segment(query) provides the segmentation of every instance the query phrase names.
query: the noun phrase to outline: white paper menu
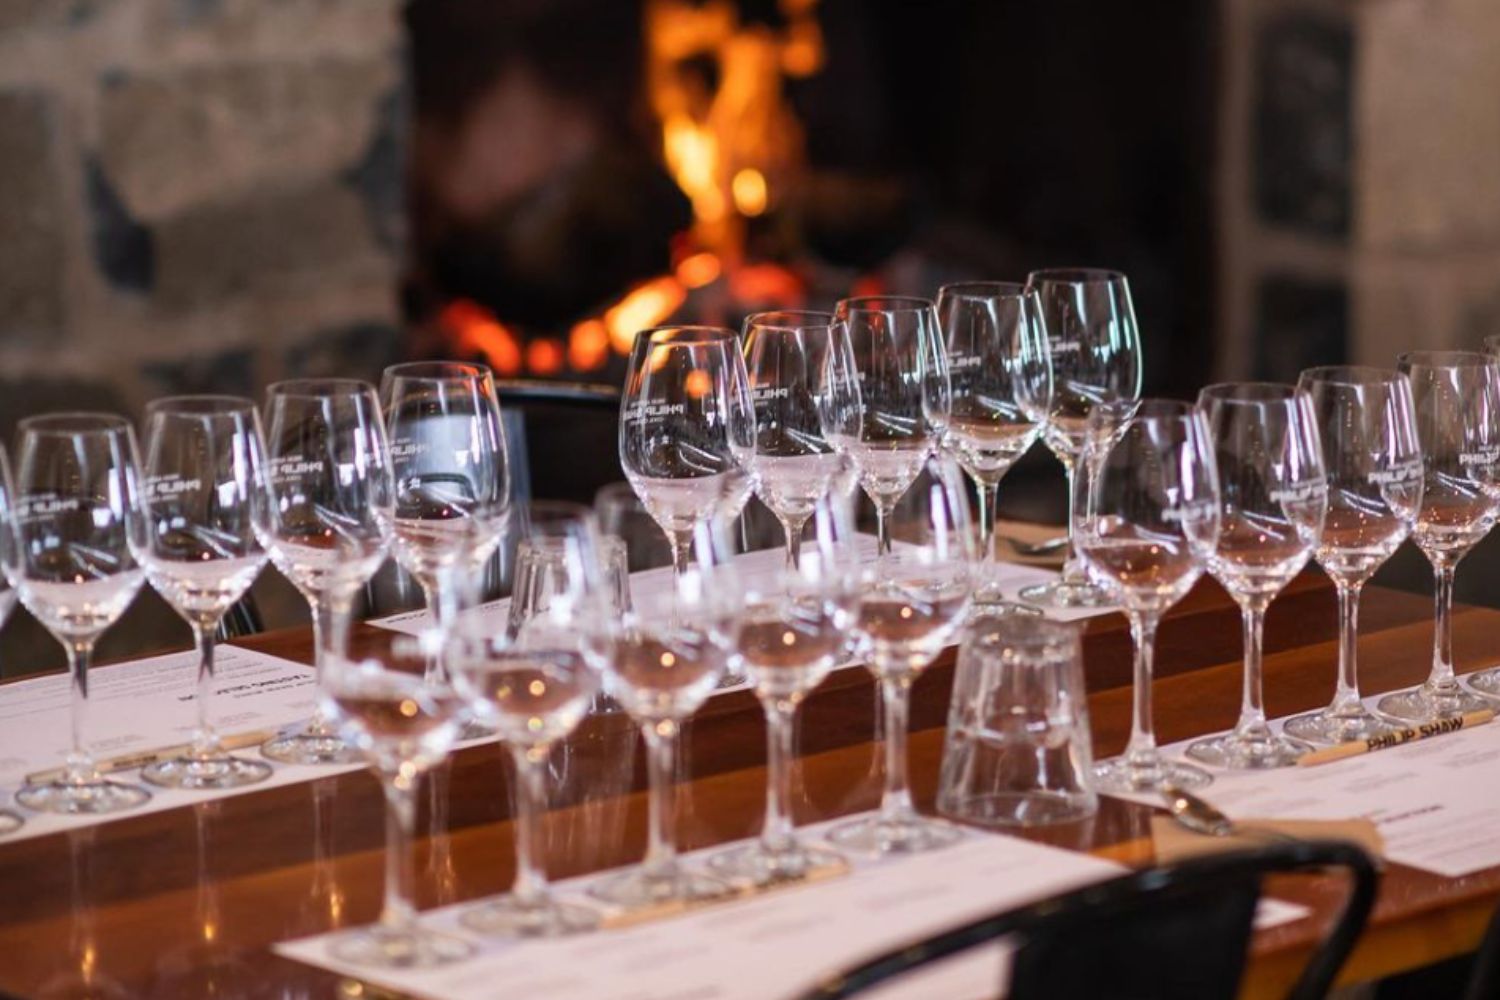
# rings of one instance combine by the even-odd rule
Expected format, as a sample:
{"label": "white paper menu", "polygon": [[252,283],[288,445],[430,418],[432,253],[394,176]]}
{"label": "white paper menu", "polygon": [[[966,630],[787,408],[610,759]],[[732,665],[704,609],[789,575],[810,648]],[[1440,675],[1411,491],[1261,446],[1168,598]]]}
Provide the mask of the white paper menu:
{"label": "white paper menu", "polygon": [[[1389,860],[1447,877],[1460,877],[1500,864],[1500,720],[1485,725],[1313,767],[1292,767],[1263,771],[1232,771],[1208,767],[1214,783],[1194,792],[1236,819],[1370,819],[1379,827]],[[1163,753],[1181,760],[1190,740],[1163,747]],[[1123,797],[1158,807],[1162,803],[1157,796],[1132,795]]]}
{"label": "white paper menu", "polygon": [[[102,759],[189,743],[196,720],[197,653],[188,651],[91,669],[87,730],[90,751]],[[311,715],[316,699],[316,679],[311,667],[250,650],[222,644],[216,651],[215,721],[223,734],[270,730],[301,722]],[[23,785],[26,775],[62,765],[69,746],[70,677],[56,674],[0,685],[0,806],[14,809],[13,793]],[[103,815],[72,816],[36,813],[19,809],[27,821],[18,831],[0,837],[0,846],[24,839],[239,794],[315,779],[363,768],[362,764],[311,767],[278,764],[266,782],[224,791],[188,791],[147,786],[153,797],[139,808]],[[123,771],[109,777],[138,784],[139,771]],[[252,747],[237,753],[256,757],[259,751]]]}
{"label": "white paper menu", "polygon": [[[471,940],[479,951],[474,959],[435,970],[372,970],[344,965],[328,953],[335,933],[277,945],[275,950],[288,957],[384,987],[435,1000],[476,1000],[493,997],[502,982],[506,995],[541,1000],[761,1000],[795,996],[824,976],[872,955],[959,924],[1126,872],[1113,862],[1004,835],[970,831],[955,846],[930,853],[882,859],[854,858],[851,874],[806,886],[781,890],[642,925],[553,940],[521,941],[470,935],[457,918],[476,901],[424,913],[427,926]],[[997,944],[956,957],[870,995],[885,1000],[982,1000],[1002,992],[1007,953]],[[1300,918],[1305,908],[1267,899],[1256,922],[1263,927]],[[558,891],[578,900],[593,876],[558,884]],[[830,823],[803,831],[813,838]]]}

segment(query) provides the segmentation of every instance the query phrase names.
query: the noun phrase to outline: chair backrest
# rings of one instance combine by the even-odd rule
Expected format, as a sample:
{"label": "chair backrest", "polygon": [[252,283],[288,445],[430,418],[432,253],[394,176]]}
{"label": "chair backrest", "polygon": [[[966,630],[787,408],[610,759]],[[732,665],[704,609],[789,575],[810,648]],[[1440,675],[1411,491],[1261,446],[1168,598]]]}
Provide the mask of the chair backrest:
{"label": "chair backrest", "polygon": [[1500,909],[1496,910],[1477,952],[1463,1000],[1500,1000]]}
{"label": "chair backrest", "polygon": [[1367,921],[1374,902],[1377,880],[1374,864],[1358,846],[1335,842],[1304,842],[1204,857],[1170,867],[1139,871],[950,929],[923,941],[873,958],[830,978],[802,996],[802,1000],[829,1000],[852,996],[892,978],[974,947],[1008,938],[1015,946],[1008,1000],[1231,1000],[1237,995],[1262,879],[1268,873],[1342,867],[1351,876],[1351,889],[1339,919],[1303,971],[1287,1000],[1322,1000]]}
{"label": "chair backrest", "polygon": [[506,417],[518,421],[519,434],[512,438],[509,425],[506,431],[518,477],[524,474],[529,496],[590,504],[599,487],[623,478],[618,459],[618,422],[621,394],[619,387],[600,384],[501,379],[495,385]]}

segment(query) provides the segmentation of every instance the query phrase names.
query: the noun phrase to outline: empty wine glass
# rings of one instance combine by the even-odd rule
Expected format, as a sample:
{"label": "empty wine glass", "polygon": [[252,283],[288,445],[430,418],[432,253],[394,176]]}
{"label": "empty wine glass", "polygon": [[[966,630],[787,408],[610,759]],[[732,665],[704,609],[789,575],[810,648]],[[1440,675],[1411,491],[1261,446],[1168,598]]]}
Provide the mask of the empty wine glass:
{"label": "empty wine glass", "polygon": [[[1052,374],[1051,412],[1043,430],[1044,440],[1066,470],[1070,499],[1074,489],[1077,460],[1082,451],[1089,413],[1096,404],[1139,398],[1141,380],[1141,347],[1128,280],[1120,272],[1083,268],[1032,271],[1026,285],[1037,295],[1048,340]],[[1091,607],[1106,604],[1102,591],[1090,584],[1071,540],[1061,579],[1021,590],[1022,600],[1053,607]]]}
{"label": "empty wine glass", "polygon": [[1500,361],[1487,354],[1457,351],[1419,351],[1401,355],[1397,368],[1409,377],[1424,469],[1423,495],[1411,536],[1435,569],[1435,624],[1433,666],[1426,682],[1416,689],[1387,695],[1377,703],[1377,711],[1402,721],[1428,722],[1488,707],[1484,699],[1461,688],[1453,673],[1451,610],[1454,578],[1458,562],[1491,530],[1500,511]]}
{"label": "empty wine glass", "polygon": [[844,299],[837,304],[834,335],[842,341],[835,356],[847,362],[858,386],[858,410],[847,412],[827,429],[838,438],[858,473],[859,481],[876,508],[878,547],[882,553],[890,551],[890,536],[886,522],[895,506],[916,479],[939,439],[949,411],[949,384],[945,349],[930,299],[886,296]]}
{"label": "empty wine glass", "polygon": [[[8,457],[4,447],[0,444],[0,567],[8,565],[12,559],[7,553],[15,545],[14,526],[14,482]],[[16,593],[4,575],[0,573],[0,628],[8,620],[16,602]],[[0,809],[0,835],[12,832],[24,825],[24,819],[19,813],[6,809]]]}
{"label": "empty wine glass", "polygon": [[662,327],[637,334],[627,368],[619,432],[620,460],[629,482],[671,542],[675,571],[682,575],[693,552],[693,526],[706,519],[736,513],[748,495],[748,466],[754,447],[754,409],[748,402],[748,383],[734,333],[709,327]]}
{"label": "empty wine glass", "polygon": [[49,783],[29,784],[15,796],[22,805],[38,811],[58,813],[108,813],[140,806],[151,797],[146,788],[102,778],[87,745],[88,670],[96,640],[122,616],[145,580],[140,561],[147,542],[146,521],[141,512],[139,462],[134,431],[123,417],[100,413],[65,413],[30,418],[20,421],[12,544],[5,549],[5,571],[21,602],[64,647],[70,668],[72,743],[63,775]]}
{"label": "empty wine glass", "polygon": [[153,401],[146,410],[143,508],[149,533],[141,557],[149,582],[190,626],[198,654],[196,703],[198,720],[191,747],[181,755],[145,766],[141,777],[155,785],[190,788],[233,788],[265,780],[273,771],[266,762],[231,755],[222,747],[211,709],[215,685],[215,635],[224,614],[248,589],[268,559],[261,541],[269,515],[264,442],[254,402],[230,396],[186,396]]}
{"label": "empty wine glass", "polygon": [[678,860],[675,834],[676,748],[682,722],[694,713],[714,690],[738,643],[741,595],[723,525],[710,519],[694,523],[688,538],[693,554],[665,589],[653,588],[633,595],[633,608],[610,635],[605,688],[640,727],[646,745],[649,780],[648,848],[642,865],[594,884],[590,891],[605,902],[633,908],[669,901],[722,896],[728,889],[723,882],[684,867]]}
{"label": "empty wine glass", "polygon": [[1117,794],[1150,791],[1168,785],[1194,788],[1212,780],[1203,769],[1165,759],[1157,748],[1152,707],[1153,660],[1156,632],[1163,614],[1186,595],[1204,571],[1219,536],[1220,505],[1214,455],[1202,414],[1189,404],[1164,400],[1108,403],[1096,407],[1085,428],[1085,443],[1078,456],[1072,529],[1090,574],[1123,606],[1135,645],[1131,734],[1123,756],[1096,764],[1095,775],[1100,790]]}
{"label": "empty wine glass", "polygon": [[[470,577],[479,574],[500,543],[509,503],[509,467],[491,370],[481,365],[447,362],[418,362],[387,367],[382,377],[381,393],[396,489],[386,526],[395,560],[419,583],[439,636],[446,635]],[[432,660],[433,669],[442,670],[441,655]]]}
{"label": "empty wine glass", "polygon": [[386,860],[384,902],[377,924],[339,936],[329,945],[333,956],[356,965],[392,968],[430,968],[463,960],[475,953],[472,945],[462,939],[425,928],[418,921],[414,895],[413,842],[418,785],[425,774],[443,762],[459,737],[465,705],[444,679],[431,676],[422,644],[408,637],[392,635],[389,647],[376,657],[355,662],[339,656],[326,657],[320,680],[322,714],[336,726],[339,738],[369,765],[382,786],[386,801]]}
{"label": "empty wine glass", "polygon": [[1309,396],[1292,386],[1273,383],[1218,384],[1203,389],[1198,398],[1216,455],[1221,502],[1220,534],[1209,570],[1241,608],[1244,640],[1243,697],[1239,720],[1232,732],[1192,743],[1186,752],[1193,759],[1221,767],[1247,769],[1291,766],[1311,746],[1270,730],[1262,699],[1262,643],[1265,612],[1276,595],[1303,569],[1320,540],[1327,507],[1327,484],[1318,427]]}
{"label": "empty wine glass", "polygon": [[[375,389],[366,382],[343,379],[283,381],[269,386],[265,420],[271,505],[262,541],[277,569],[292,582],[308,602],[312,612],[316,663],[320,678],[329,663],[346,656],[347,635],[354,599],[385,559],[387,550],[386,524],[390,521],[395,491],[385,427]],[[302,730],[280,735],[262,746],[263,755],[282,762],[308,764],[344,762],[358,759],[329,726],[320,708]]]}
{"label": "empty wine glass", "polygon": [[791,765],[797,711],[806,698],[845,657],[848,632],[857,620],[860,601],[860,559],[848,497],[824,495],[814,503],[797,563],[757,585],[747,584],[738,648],[754,692],[761,702],[767,720],[767,809],[759,839],[713,856],[711,865],[733,879],[763,885],[802,877],[809,870],[837,863],[841,859],[827,851],[805,846],[797,837],[791,811]]}
{"label": "empty wine glass", "polygon": [[879,853],[912,853],[945,846],[959,837],[956,827],[917,815],[908,788],[907,736],[911,686],[920,674],[957,635],[969,607],[975,547],[961,473],[947,456],[931,456],[919,465],[915,478],[899,501],[881,516],[895,544],[862,565],[863,597],[856,630],[867,645],[867,665],[879,683],[885,715],[885,788],[878,814],[833,828],[829,840],[852,850]]}
{"label": "empty wine glass", "polygon": [[754,455],[751,465],[758,495],[781,523],[785,535],[788,566],[795,569],[802,532],[817,502],[832,489],[845,463],[824,434],[824,414],[840,404],[826,397],[834,384],[828,365],[834,315],[815,312],[775,312],[754,314],[745,320],[742,346],[757,420]]}
{"label": "empty wine glass", "polygon": [[981,568],[974,595],[975,605],[1007,605],[998,581],[993,546],[994,523],[1000,480],[1036,440],[1048,418],[1052,392],[1050,355],[1037,292],[1017,283],[974,282],[944,286],[937,295],[937,314],[946,349],[951,390],[951,409],[942,444],[976,485],[980,518]]}
{"label": "empty wine glass", "polygon": [[1386,733],[1391,727],[1365,706],[1360,693],[1357,668],[1358,602],[1362,587],[1409,534],[1420,506],[1423,489],[1423,470],[1409,380],[1393,370],[1353,366],[1311,368],[1301,374],[1297,386],[1307,394],[1320,432],[1329,490],[1328,510],[1315,556],[1332,580],[1337,594],[1340,624],[1338,681],[1332,703],[1326,708],[1286,720],[1283,730],[1294,738],[1326,742],[1362,740]]}

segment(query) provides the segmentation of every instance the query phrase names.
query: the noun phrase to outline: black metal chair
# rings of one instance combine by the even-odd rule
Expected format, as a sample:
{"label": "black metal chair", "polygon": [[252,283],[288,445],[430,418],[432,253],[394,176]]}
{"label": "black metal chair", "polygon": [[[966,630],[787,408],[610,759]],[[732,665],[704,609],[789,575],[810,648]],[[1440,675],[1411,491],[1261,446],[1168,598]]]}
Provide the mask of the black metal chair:
{"label": "black metal chair", "polygon": [[1500,910],[1497,910],[1477,951],[1463,1000],[1500,1000]]}
{"label": "black metal chair", "polygon": [[499,379],[495,384],[503,411],[520,423],[520,434],[507,442],[513,446],[512,463],[518,486],[525,485],[526,493],[518,491],[513,495],[569,500],[589,505],[600,486],[623,478],[618,459],[618,423],[621,395],[619,387],[602,384]]}
{"label": "black metal chair", "polygon": [[971,948],[1007,939],[1015,944],[1008,999],[1021,1000],[1232,1000],[1238,993],[1263,875],[1286,872],[1343,868],[1351,877],[1351,889],[1342,913],[1288,996],[1288,1000],[1322,1000],[1369,918],[1376,892],[1377,874],[1372,860],[1356,845],[1334,842],[1288,843],[1192,860],[1175,866],[1143,870],[960,926],[846,969],[801,996],[800,1000],[831,1000],[853,996],[898,976]]}

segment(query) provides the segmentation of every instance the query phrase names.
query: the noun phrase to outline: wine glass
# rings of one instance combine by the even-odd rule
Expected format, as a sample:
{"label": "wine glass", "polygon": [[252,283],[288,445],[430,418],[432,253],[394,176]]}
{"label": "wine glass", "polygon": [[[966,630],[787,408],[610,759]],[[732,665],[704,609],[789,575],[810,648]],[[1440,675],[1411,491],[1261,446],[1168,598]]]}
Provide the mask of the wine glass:
{"label": "wine glass", "polygon": [[369,766],[381,784],[386,800],[386,862],[384,900],[378,923],[340,936],[329,945],[333,956],[356,965],[391,968],[428,968],[460,961],[474,954],[474,946],[461,939],[422,927],[418,920],[414,896],[413,843],[418,788],[422,777],[443,762],[459,737],[466,706],[444,679],[431,676],[422,642],[391,634],[388,647],[376,657],[355,662],[340,656],[327,656],[320,677],[321,714],[336,726],[338,738]]}
{"label": "wine glass", "polygon": [[797,711],[806,698],[846,656],[847,634],[858,618],[860,602],[860,563],[851,506],[847,497],[824,494],[814,504],[806,526],[807,537],[795,564],[757,585],[747,585],[738,648],[754,692],[762,704],[767,720],[767,810],[759,840],[714,855],[711,866],[734,880],[764,885],[800,878],[810,870],[837,863],[841,859],[827,851],[805,846],[797,837],[791,813],[791,765]]}
{"label": "wine glass", "polygon": [[1132,728],[1124,755],[1095,765],[1098,789],[1116,794],[1149,791],[1167,786],[1192,787],[1205,785],[1212,779],[1203,769],[1165,759],[1157,748],[1152,708],[1153,661],[1156,632],[1163,614],[1187,594],[1204,570],[1219,538],[1220,504],[1213,449],[1202,414],[1190,404],[1166,400],[1118,401],[1097,406],[1085,427],[1085,443],[1078,456],[1071,528],[1088,571],[1124,607],[1135,648]]}
{"label": "wine glass", "polygon": [[120,618],[145,581],[140,561],[147,542],[147,526],[141,510],[139,461],[134,430],[125,418],[105,413],[60,413],[20,421],[12,544],[5,547],[5,571],[21,602],[65,648],[71,677],[71,748],[62,777],[46,783],[29,784],[15,796],[26,808],[53,813],[108,813],[136,807],[150,799],[150,793],[141,786],[103,779],[87,746],[88,668],[97,639]]}
{"label": "wine glass", "polygon": [[599,539],[591,512],[573,503],[535,502],[522,511],[521,541],[556,559],[547,599],[535,601],[511,638],[459,635],[452,659],[455,684],[478,717],[493,728],[510,750],[515,770],[517,875],[511,893],[466,912],[461,922],[477,931],[528,936],[555,936],[593,928],[599,919],[596,910],[557,902],[549,892],[542,849],[542,822],[546,807],[548,760],[553,746],[577,728],[602,685],[602,666],[608,652],[609,599],[599,562]]}
{"label": "wine glass", "polygon": [[141,557],[148,581],[191,627],[199,659],[195,700],[198,720],[191,747],[178,756],[146,766],[141,775],[148,782],[167,787],[217,789],[238,787],[266,780],[273,771],[266,762],[232,755],[222,747],[211,709],[215,685],[215,635],[224,614],[248,589],[268,559],[261,541],[269,514],[264,441],[254,402],[232,396],[184,396],[150,402],[146,410],[143,508],[149,533]]}
{"label": "wine glass", "polygon": [[[382,374],[381,393],[396,492],[384,524],[395,560],[418,582],[439,636],[446,636],[470,575],[479,574],[500,543],[509,502],[509,466],[492,372],[483,365],[447,362],[418,362],[391,366]],[[442,670],[440,655],[432,660],[433,669]]]}
{"label": "wine glass", "polygon": [[946,349],[951,389],[951,409],[942,443],[976,486],[980,519],[981,569],[974,594],[974,605],[1007,605],[997,578],[993,544],[994,522],[1000,480],[1038,438],[1050,412],[1052,391],[1050,354],[1037,293],[1018,283],[974,282],[943,286],[937,298],[937,314]]}
{"label": "wine glass", "polygon": [[675,834],[676,748],[682,722],[695,712],[714,690],[735,651],[739,630],[741,594],[723,524],[711,519],[695,522],[688,537],[692,556],[664,589],[652,588],[632,595],[632,609],[610,635],[605,683],[606,689],[640,727],[646,745],[649,782],[648,848],[641,866],[593,884],[590,893],[607,902],[633,909],[663,902],[719,897],[729,890],[723,882],[684,867],[678,860]]}
{"label": "wine glass", "polygon": [[708,327],[665,327],[641,331],[635,339],[627,369],[619,431],[620,461],[630,483],[671,543],[674,571],[683,576],[693,551],[693,526],[706,519],[738,512],[748,494],[748,466],[754,447],[754,417],[735,335],[731,331]]}
{"label": "wine glass", "polygon": [[836,307],[835,336],[843,340],[836,356],[846,362],[858,385],[859,408],[828,427],[854,463],[860,483],[876,508],[878,551],[888,554],[891,540],[886,523],[896,505],[921,472],[946,423],[949,407],[949,385],[946,354],[931,300],[907,297],[863,297],[841,300]]}
{"label": "wine glass", "polygon": [[863,597],[856,630],[867,646],[867,665],[880,685],[885,717],[885,788],[878,814],[835,827],[828,838],[838,846],[871,853],[914,853],[948,845],[960,835],[952,825],[917,815],[908,788],[907,736],[911,686],[920,674],[956,636],[969,609],[975,545],[961,473],[948,457],[934,454],[920,465],[902,500],[880,515],[895,544],[862,566]]}
{"label": "wine glass", "polygon": [[1366,707],[1360,693],[1357,671],[1358,601],[1362,587],[1411,532],[1423,494],[1423,470],[1409,379],[1396,371],[1356,366],[1310,368],[1299,376],[1298,389],[1307,393],[1320,432],[1330,497],[1321,539],[1314,554],[1336,587],[1340,622],[1338,682],[1332,703],[1325,709],[1287,719],[1282,730],[1298,739],[1333,743],[1367,739],[1388,732],[1391,726]]}
{"label": "wine glass", "polygon": [[[1073,491],[1077,461],[1082,449],[1090,410],[1097,404],[1139,398],[1141,379],[1141,347],[1128,280],[1120,272],[1085,268],[1038,270],[1029,274],[1026,286],[1037,294],[1048,340],[1052,374],[1051,408],[1042,436],[1066,471],[1070,498]],[[1089,583],[1071,539],[1061,579],[1021,590],[1021,599],[1050,607],[1097,607],[1106,603],[1102,591]]]}
{"label": "wine glass", "polygon": [[[277,569],[301,592],[312,610],[316,665],[320,678],[330,663],[346,656],[347,633],[355,597],[384,561],[387,551],[386,525],[391,520],[395,489],[384,423],[375,389],[361,380],[315,379],[274,383],[267,389],[266,429],[271,506],[262,541]],[[304,764],[350,762],[358,757],[329,726],[320,708],[302,730],[281,735],[263,744],[262,753],[275,761]]]}
{"label": "wine glass", "polygon": [[1241,608],[1244,640],[1243,697],[1239,720],[1231,732],[1191,743],[1187,751],[1189,758],[1217,766],[1236,769],[1260,769],[1290,766],[1312,747],[1303,742],[1271,731],[1263,706],[1262,642],[1265,613],[1277,594],[1303,569],[1320,541],[1328,505],[1327,484],[1317,419],[1309,396],[1292,386],[1273,383],[1228,383],[1206,387],[1198,397],[1215,451],[1221,499],[1220,534],[1209,570]]}
{"label": "wine glass", "polygon": [[824,434],[824,413],[838,404],[827,398],[830,385],[828,359],[834,316],[830,313],[785,311],[754,314],[745,320],[742,346],[756,417],[755,448],[751,466],[757,493],[783,526],[789,568],[796,569],[801,535],[818,501],[831,490],[845,463]]}
{"label": "wine glass", "polygon": [[1378,712],[1402,721],[1425,723],[1488,707],[1484,699],[1461,688],[1453,673],[1451,608],[1454,578],[1458,562],[1491,530],[1500,511],[1500,361],[1491,355],[1459,351],[1418,351],[1401,355],[1397,368],[1409,377],[1424,471],[1423,494],[1411,536],[1434,567],[1436,608],[1433,665],[1428,678],[1420,688],[1387,695],[1376,704]]}
{"label": "wine glass", "polygon": [[[0,568],[10,562],[6,552],[15,545],[14,531],[14,482],[8,457],[4,447],[0,444]],[[17,600],[16,593],[4,575],[0,572],[0,628],[8,620]],[[24,819],[19,813],[6,809],[0,809],[0,835],[13,832],[24,825]]]}

